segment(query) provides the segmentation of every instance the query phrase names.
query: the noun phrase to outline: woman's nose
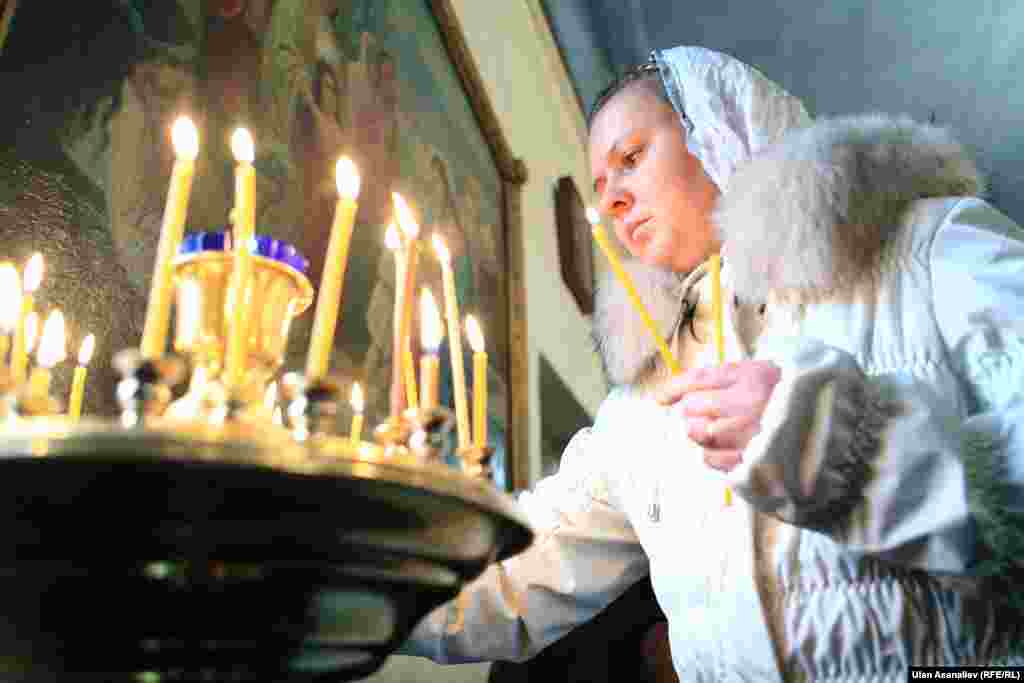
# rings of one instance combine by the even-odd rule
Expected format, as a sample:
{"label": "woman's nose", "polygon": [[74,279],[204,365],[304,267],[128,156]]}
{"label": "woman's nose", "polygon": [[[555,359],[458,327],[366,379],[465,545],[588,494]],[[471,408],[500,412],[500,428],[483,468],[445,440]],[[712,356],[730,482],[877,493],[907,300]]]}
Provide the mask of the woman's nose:
{"label": "woman's nose", "polygon": [[612,217],[618,219],[629,209],[632,201],[630,194],[617,182],[609,182],[606,186],[599,203],[599,209],[601,213]]}

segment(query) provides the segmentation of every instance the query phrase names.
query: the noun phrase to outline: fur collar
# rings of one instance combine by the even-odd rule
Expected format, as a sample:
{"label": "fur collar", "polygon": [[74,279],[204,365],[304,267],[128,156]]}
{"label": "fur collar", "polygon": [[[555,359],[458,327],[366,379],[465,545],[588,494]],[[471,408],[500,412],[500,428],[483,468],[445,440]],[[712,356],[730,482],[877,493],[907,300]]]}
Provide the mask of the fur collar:
{"label": "fur collar", "polygon": [[[609,269],[604,274],[596,288],[592,335],[608,381],[614,384],[632,383],[640,376],[649,374],[659,360],[657,346],[628,297],[625,290]],[[678,325],[683,311],[682,303],[689,283],[694,277],[685,277],[673,272],[647,266],[634,259],[623,259],[623,266],[632,278],[641,300],[656,323],[659,332],[664,339],[670,338]]]}
{"label": "fur collar", "polygon": [[[901,118],[869,115],[824,120],[792,133],[735,171],[715,213],[723,243],[723,256],[735,294],[748,301],[763,301],[768,291],[805,301],[835,295],[878,271],[884,247],[901,228],[901,216],[913,201],[929,197],[978,195],[984,190],[978,169],[948,131]],[[655,345],[614,276],[608,272],[597,287],[593,335],[609,381],[614,384],[633,383],[643,378],[658,362]],[[686,278],[630,261],[625,262],[643,299],[666,339],[672,336],[681,318],[684,296],[700,272]]]}
{"label": "fur collar", "polygon": [[836,295],[878,270],[884,247],[901,228],[901,217],[913,201],[930,197],[979,195],[983,190],[979,171],[948,131],[906,119],[870,115],[824,120],[790,134],[737,170],[721,199],[715,216],[723,243],[723,259],[730,264],[734,292],[745,300],[763,300],[768,291],[805,301]]}

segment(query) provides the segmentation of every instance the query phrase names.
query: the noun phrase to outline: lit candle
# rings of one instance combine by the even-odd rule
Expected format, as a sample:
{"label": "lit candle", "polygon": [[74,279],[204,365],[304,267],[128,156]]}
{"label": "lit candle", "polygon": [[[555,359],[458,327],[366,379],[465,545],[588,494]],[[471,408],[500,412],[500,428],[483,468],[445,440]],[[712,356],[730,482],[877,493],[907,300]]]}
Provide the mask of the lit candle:
{"label": "lit candle", "polygon": [[157,250],[140,349],[144,358],[155,359],[161,357],[165,350],[173,291],[172,280],[172,262],[178,251],[184,228],[199,142],[197,129],[189,117],[179,117],[172,126],[172,141],[176,156],[171,175]]}
{"label": "lit candle", "polygon": [[406,392],[406,405],[412,408],[418,407],[419,403],[417,396],[417,382],[415,372],[415,365],[411,349],[407,341],[403,352],[402,361],[402,365],[404,376],[404,384]]}
{"label": "lit candle", "polygon": [[460,450],[469,447],[471,439],[461,338],[460,320],[454,276],[449,250],[441,237],[435,234],[433,238],[433,245],[442,269],[442,278],[452,371],[453,389],[457,429],[458,446]]}
{"label": "lit candle", "polygon": [[344,280],[352,231],[358,206],[357,202],[360,186],[360,178],[353,162],[346,157],[341,157],[336,164],[336,181],[339,194],[330,235],[329,243],[317,298],[317,303],[306,369],[307,379],[321,379],[327,374],[337,320],[341,305]]}
{"label": "lit candle", "polygon": [[94,334],[89,334],[82,342],[78,356],[78,363],[74,372],[72,386],[70,394],[68,412],[69,418],[76,421],[80,418],[87,374],[87,366],[92,356],[95,346],[95,338]]}
{"label": "lit candle", "polygon": [[364,398],[361,387],[358,382],[355,382],[352,387],[350,398],[353,413],[350,432],[350,441],[353,446],[358,446],[361,440],[361,433],[363,422]]}
{"label": "lit candle", "polygon": [[402,238],[397,227],[393,223],[388,226],[385,235],[385,244],[395,255],[395,287],[396,291],[394,301],[392,359],[392,379],[390,396],[391,418],[396,418],[401,412],[402,408],[403,368],[405,364],[404,345],[400,336],[401,328],[401,321],[404,309],[404,289],[406,258],[406,252],[402,244]]}
{"label": "lit candle", "polygon": [[16,385],[24,382],[27,372],[29,351],[26,345],[25,328],[26,320],[33,311],[34,307],[34,293],[40,285],[43,277],[43,259],[41,254],[37,253],[30,258],[25,267],[23,277],[23,292],[19,323],[16,332],[12,352],[12,379]]}
{"label": "lit candle", "polygon": [[603,227],[600,223],[597,211],[591,207],[587,209],[587,219],[591,223],[593,237],[605,255],[615,275],[626,291],[630,300],[643,323],[655,340],[664,362],[674,375],[681,371],[679,364],[669,349],[667,344],[660,334],[654,321],[640,299],[638,292],[631,278],[623,266],[612,246]]}
{"label": "lit candle", "polygon": [[19,326],[22,307],[22,294],[21,279],[15,266],[10,262],[0,263],[0,366],[5,366],[7,362],[7,354],[11,344],[11,336],[15,334]]}
{"label": "lit candle", "polygon": [[234,244],[234,263],[230,297],[231,305],[225,365],[228,388],[238,391],[244,378],[247,350],[247,295],[251,279],[252,261],[251,246],[255,230],[255,173],[253,165],[255,154],[252,137],[244,127],[235,130],[231,140],[232,151],[236,160],[234,218],[233,234]]}
{"label": "lit candle", "polygon": [[24,341],[26,357],[30,357],[33,350],[38,339],[39,327],[39,315],[37,311],[33,310],[27,316],[25,322],[25,341]]}
{"label": "lit candle", "polygon": [[60,310],[54,310],[49,315],[44,324],[38,350],[36,354],[37,364],[33,369],[29,381],[29,395],[35,399],[45,399],[49,393],[50,380],[52,368],[59,362],[66,358],[65,332],[64,317]]}
{"label": "lit candle", "polygon": [[439,362],[438,352],[443,336],[443,325],[439,311],[431,291],[425,287],[421,290],[421,327],[423,352],[420,361],[421,410],[426,411],[436,408],[438,404]]}
{"label": "lit candle", "polygon": [[410,368],[412,355],[410,345],[414,291],[418,258],[418,241],[419,227],[408,205],[399,194],[393,192],[392,196],[397,220],[405,238],[406,256],[403,299],[399,332],[399,338],[403,351],[399,358],[406,358],[406,385],[407,405],[413,409],[417,404],[415,397],[416,392],[414,367]]}
{"label": "lit candle", "polygon": [[[708,260],[708,273],[710,278],[713,331],[713,339],[716,355],[716,360],[719,365],[723,364],[725,360],[722,295],[721,278],[721,258],[719,254],[712,254]],[[732,489],[727,486],[724,490],[724,505],[729,507],[732,503]]]}
{"label": "lit candle", "polygon": [[473,402],[474,408],[474,445],[479,448],[486,446],[487,438],[487,395],[488,391],[487,372],[487,357],[482,330],[474,317],[470,315],[466,317],[466,332],[473,350],[474,374]]}
{"label": "lit candle", "polygon": [[724,363],[725,357],[723,323],[722,289],[721,284],[721,258],[719,254],[712,254],[708,260],[708,269],[710,278],[713,325],[713,338],[718,365]]}
{"label": "lit candle", "polygon": [[268,413],[273,414],[278,405],[278,386],[277,382],[270,382],[267,386],[264,395],[263,404]]}

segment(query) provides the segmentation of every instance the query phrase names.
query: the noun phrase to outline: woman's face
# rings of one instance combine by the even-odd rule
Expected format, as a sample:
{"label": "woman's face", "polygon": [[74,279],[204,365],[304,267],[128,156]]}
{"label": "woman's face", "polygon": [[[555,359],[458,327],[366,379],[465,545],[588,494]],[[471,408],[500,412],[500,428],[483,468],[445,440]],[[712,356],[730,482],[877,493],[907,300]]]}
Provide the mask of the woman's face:
{"label": "woman's face", "polygon": [[718,249],[718,243],[710,216],[720,191],[686,147],[684,131],[674,110],[654,90],[659,84],[643,80],[632,83],[607,102],[593,120],[589,142],[591,165],[600,211],[614,219],[616,234],[631,254],[646,264],[688,273]]}

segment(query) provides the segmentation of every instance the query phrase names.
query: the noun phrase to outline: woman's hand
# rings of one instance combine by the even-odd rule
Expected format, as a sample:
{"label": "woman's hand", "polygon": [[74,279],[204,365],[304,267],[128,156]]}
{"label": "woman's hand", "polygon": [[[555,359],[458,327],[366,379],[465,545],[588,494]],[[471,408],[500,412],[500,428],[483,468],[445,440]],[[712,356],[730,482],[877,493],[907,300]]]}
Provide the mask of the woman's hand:
{"label": "woman's hand", "polygon": [[712,468],[729,472],[742,461],[742,452],[760,428],[760,421],[772,393],[781,376],[781,368],[769,361],[746,360],[715,367],[695,368],[670,378],[656,393],[656,399],[663,405],[678,404],[687,422],[688,436],[703,447],[705,463]]}

